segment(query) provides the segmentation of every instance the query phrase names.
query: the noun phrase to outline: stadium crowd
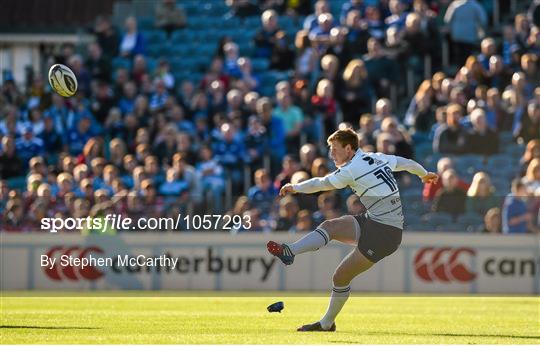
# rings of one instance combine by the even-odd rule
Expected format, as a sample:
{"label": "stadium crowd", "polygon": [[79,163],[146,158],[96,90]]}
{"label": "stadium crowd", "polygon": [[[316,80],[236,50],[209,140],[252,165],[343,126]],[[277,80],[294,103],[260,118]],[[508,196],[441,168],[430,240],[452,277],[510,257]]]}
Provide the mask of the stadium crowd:
{"label": "stadium crowd", "polygon": [[[200,80],[177,79],[172,61],[163,56],[151,65],[148,50],[151,39],[138,29],[137,17],[127,17],[121,31],[107,17],[98,17],[92,31],[96,39],[81,53],[68,43],[46,58],[46,67],[56,63],[67,64],[78,77],[78,93],[67,99],[52,92],[44,76],[35,73],[24,88],[8,76],[2,84],[0,99],[0,223],[2,231],[37,231],[43,217],[96,217],[109,213],[140,217],[174,217],[178,214],[249,215],[253,231],[308,231],[326,219],[347,213],[358,214],[365,208],[350,190],[276,198],[281,185],[327,174],[334,168],[327,156],[325,138],[337,128],[350,127],[358,131],[361,149],[413,158],[424,164],[429,156],[441,177],[438,183],[420,186],[407,175],[398,175],[402,188],[414,190],[426,215],[449,215],[453,223],[463,215],[475,214],[483,223],[472,230],[491,233],[540,232],[540,26],[537,7],[531,5],[530,13],[518,13],[512,22],[496,28],[478,0],[433,1],[425,0],[345,0],[338,16],[331,15],[330,1],[267,1],[227,0],[230,11],[222,19],[260,17],[259,27],[253,38],[251,56],[240,55],[239,42],[224,36]],[[179,2],[164,0],[156,4],[155,27],[166,33],[165,40],[190,27],[190,20]],[[266,60],[270,70],[286,73],[269,94],[252,62]],[[493,170],[476,170],[470,180],[456,167],[462,156],[485,164]],[[487,164],[504,151],[521,156],[518,168],[499,159],[499,166]],[[282,17],[290,17],[299,25],[294,38],[279,26]],[[448,65],[443,54],[443,41],[448,37],[451,43]],[[496,190],[491,181],[496,176],[505,180]],[[411,82],[416,91],[409,97]]]}

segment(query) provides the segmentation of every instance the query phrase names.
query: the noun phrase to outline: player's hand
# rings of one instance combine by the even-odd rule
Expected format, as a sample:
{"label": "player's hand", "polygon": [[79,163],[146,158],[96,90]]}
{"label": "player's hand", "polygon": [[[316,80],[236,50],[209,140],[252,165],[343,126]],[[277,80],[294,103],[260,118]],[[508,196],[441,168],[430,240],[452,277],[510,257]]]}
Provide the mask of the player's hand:
{"label": "player's hand", "polygon": [[439,178],[437,174],[432,172],[428,172],[426,175],[421,178],[422,182],[425,183],[435,183],[438,181],[438,177]]}
{"label": "player's hand", "polygon": [[285,196],[290,193],[295,193],[294,189],[292,185],[293,184],[287,183],[280,189],[279,195],[281,196]]}

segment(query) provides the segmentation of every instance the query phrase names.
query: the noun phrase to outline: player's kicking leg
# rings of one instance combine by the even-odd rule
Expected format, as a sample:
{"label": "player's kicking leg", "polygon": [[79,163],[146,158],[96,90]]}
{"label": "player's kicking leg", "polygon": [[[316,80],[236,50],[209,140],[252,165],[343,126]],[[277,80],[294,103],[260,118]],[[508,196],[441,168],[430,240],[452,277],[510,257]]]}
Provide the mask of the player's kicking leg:
{"label": "player's kicking leg", "polygon": [[[279,258],[287,265],[292,264],[294,260],[294,256],[303,253],[316,250],[328,244],[329,240],[335,240],[349,244],[357,245],[359,237],[359,226],[354,217],[348,215],[323,222],[316,230],[309,233],[294,243],[288,244],[278,244],[270,241],[267,245],[269,252]],[[350,294],[350,283],[354,277],[371,267],[373,263],[364,257],[356,247],[340,264],[336,270],[333,277],[333,287],[330,302],[326,313],[320,321],[300,327],[297,331],[335,331],[335,326],[334,321],[337,315],[347,300]]]}
{"label": "player's kicking leg", "polygon": [[350,244],[356,244],[359,236],[359,230],[358,225],[352,216],[347,215],[342,217],[329,220],[323,222],[313,231],[307,234],[296,242],[289,244],[281,244],[271,241],[267,243],[267,248],[270,253],[280,259],[284,264],[289,265],[293,263],[295,256],[306,252],[315,251],[328,244],[331,240],[335,240]]}

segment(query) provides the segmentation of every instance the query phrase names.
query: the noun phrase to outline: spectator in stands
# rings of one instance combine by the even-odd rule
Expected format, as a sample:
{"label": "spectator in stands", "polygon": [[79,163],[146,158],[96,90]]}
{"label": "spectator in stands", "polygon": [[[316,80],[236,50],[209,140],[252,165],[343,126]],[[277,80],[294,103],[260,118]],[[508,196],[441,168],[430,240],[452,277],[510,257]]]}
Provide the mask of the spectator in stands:
{"label": "spectator in stands", "polygon": [[530,101],[528,105],[526,114],[521,115],[521,118],[516,119],[514,124],[514,128],[513,132],[515,137],[521,141],[526,142],[535,139],[540,139],[540,105],[535,101]]}
{"label": "spectator in stands", "polygon": [[228,108],[227,102],[226,91],[227,89],[223,82],[219,80],[214,80],[210,85],[209,89],[208,102],[208,108],[211,115],[213,116],[217,114],[222,114],[227,112],[227,106]]}
{"label": "spectator in stands", "polygon": [[459,124],[462,117],[462,107],[458,104],[453,103],[447,107],[446,120],[446,124],[441,125],[436,131],[433,143],[433,151],[445,154],[460,154],[465,151],[466,141],[466,130]]}
{"label": "spectator in stands", "polygon": [[138,31],[136,18],[132,16],[125,19],[125,32],[121,39],[119,48],[119,52],[121,56],[131,58],[138,54],[145,54],[145,41],[143,35]]}
{"label": "spectator in stands", "polygon": [[472,54],[476,47],[480,38],[480,31],[484,29],[487,24],[487,19],[486,12],[477,0],[454,0],[449,6],[445,14],[444,19],[445,24],[449,26],[450,37],[452,41],[453,62],[461,66],[465,61],[466,57]]}
{"label": "spectator in stands", "polygon": [[9,199],[6,205],[4,214],[2,218],[5,220],[5,224],[3,226],[3,230],[10,232],[11,231],[18,231],[22,232],[29,231],[35,228],[27,222],[25,225],[25,213],[23,205],[20,200],[13,199]]}
{"label": "spectator in stands", "polygon": [[135,83],[131,81],[125,83],[123,87],[122,94],[118,102],[119,108],[122,114],[130,113],[134,112],[135,108],[135,102],[137,94],[137,89]]}
{"label": "spectator in stands", "polygon": [[274,175],[281,165],[281,161],[286,152],[285,138],[286,134],[285,130],[285,126],[282,120],[273,116],[272,105],[270,99],[263,97],[257,101],[257,115],[261,118],[262,124],[265,128],[266,142],[270,151],[271,162],[272,164],[271,174]]}
{"label": "spectator in stands", "polygon": [[528,194],[532,195],[540,186],[540,158],[535,158],[530,161],[527,167],[526,173],[524,177],[522,178],[522,182],[527,190]]}
{"label": "spectator in stands", "polygon": [[[169,198],[169,196],[180,196],[183,194],[188,192],[189,188],[188,183],[180,178],[179,172],[175,168],[171,167],[167,169],[165,181],[160,185],[159,189],[159,193],[165,197],[165,203],[169,203],[175,200],[174,198]],[[206,191],[206,184],[204,176],[202,179],[202,183],[204,191]],[[215,205],[213,211],[219,212],[220,209],[216,209]]]}
{"label": "spectator in stands", "polygon": [[382,121],[386,118],[389,117],[394,117],[393,112],[392,105],[391,101],[387,98],[381,98],[376,102],[375,107],[375,114],[373,118],[374,124],[376,129],[380,129]]}
{"label": "spectator in stands", "polygon": [[347,29],[342,27],[335,27],[330,30],[330,46],[326,53],[334,55],[339,59],[341,66],[345,66],[350,62],[353,57],[352,51],[353,49],[350,44],[347,40]]}
{"label": "spectator in stands", "polygon": [[299,77],[300,78],[309,78],[314,71],[316,67],[317,59],[318,58],[315,50],[311,47],[311,43],[308,36],[309,34],[307,30],[298,31],[295,39],[296,55],[297,57],[295,70]]}
{"label": "spectator in stands", "polygon": [[278,216],[275,228],[275,231],[287,231],[291,230],[296,225],[298,218],[299,207],[297,202],[295,198],[289,195],[290,196],[286,196],[279,201],[279,205]]}
{"label": "spectator in stands", "polygon": [[380,134],[388,134],[391,141],[394,147],[394,154],[400,156],[408,158],[413,158],[414,150],[412,146],[412,140],[409,134],[403,127],[399,126],[396,118],[392,117],[387,117],[382,121]]}
{"label": "spectator in stands", "polygon": [[330,12],[330,8],[329,4],[327,0],[318,0],[315,2],[314,9],[314,13],[313,13],[309,15],[304,19],[303,26],[303,30],[309,32],[313,29],[318,25],[317,21],[319,16],[320,15],[324,13],[328,13]]}
{"label": "spectator in stands", "polygon": [[372,115],[368,113],[360,115],[359,128],[358,132],[362,139],[364,145],[369,145],[376,146],[376,135],[380,129],[380,125],[378,129],[377,126]]}
{"label": "spectator in stands", "polygon": [[175,0],[163,0],[156,5],[155,13],[156,21],[156,27],[166,31],[169,37],[174,30],[181,29],[185,27],[187,22],[185,14],[183,8],[176,4]]}
{"label": "spectator in stands", "polygon": [[69,58],[67,63],[74,73],[77,79],[78,84],[77,93],[85,96],[86,97],[90,96],[91,80],[91,76],[86,68],[83,63],[82,57],[78,53]]}
{"label": "spectator in stands", "polygon": [[484,223],[483,227],[480,231],[481,233],[492,234],[501,234],[501,208],[495,207],[488,210],[485,214],[484,219]]}
{"label": "spectator in stands", "polygon": [[156,78],[163,80],[166,87],[168,91],[173,91],[173,90],[175,86],[175,79],[170,70],[170,67],[169,61],[163,58],[159,60],[158,65],[154,72]]}
{"label": "spectator in stands", "polygon": [[245,151],[243,142],[240,138],[236,136],[236,130],[231,123],[224,123],[220,129],[220,137],[213,145],[213,151],[216,159],[219,164],[222,165],[225,170],[226,177],[233,179],[234,187],[238,188],[242,182],[243,170],[243,164],[246,158],[244,151]]}
{"label": "spectator in stands", "polygon": [[[529,54],[524,54],[521,58],[521,68],[524,74],[528,84],[532,90],[534,86],[540,85],[540,70],[537,65],[538,61],[538,57],[531,53],[527,53]],[[532,96],[533,92],[531,89],[528,93]]]}
{"label": "spectator in stands", "polygon": [[531,29],[528,40],[527,41],[528,45],[527,52],[530,53],[537,55],[540,55],[540,28],[534,25]]}
{"label": "spectator in stands", "polygon": [[229,42],[224,45],[223,49],[224,53],[224,72],[231,77],[235,78],[239,77],[241,73],[238,65],[239,53],[239,48],[237,44],[233,42]]}
{"label": "spectator in stands", "polygon": [[328,163],[326,159],[321,157],[317,157],[313,162],[311,168],[311,176],[314,177],[323,177],[330,173],[328,167]]}
{"label": "spectator in stands", "polygon": [[39,138],[34,136],[32,127],[27,125],[24,130],[23,135],[15,141],[15,147],[17,152],[17,156],[24,162],[28,162],[32,157],[44,154],[44,146],[43,141]]}
{"label": "spectator in stands", "polygon": [[318,224],[324,221],[338,216],[339,213],[336,209],[337,202],[337,198],[335,192],[327,191],[320,194],[317,199],[318,209],[313,215],[314,223]]}
{"label": "spectator in stands", "polygon": [[257,75],[253,73],[252,63],[250,59],[245,57],[241,57],[236,61],[240,71],[240,75],[238,83],[242,82],[244,87],[243,90],[246,93],[255,90],[259,87],[259,79]]}
{"label": "spectator in stands", "polygon": [[368,51],[367,43],[371,36],[370,32],[368,31],[368,27],[362,19],[360,12],[355,10],[353,10],[347,13],[347,19],[345,24],[348,31],[347,38],[347,42],[350,49],[350,53],[354,56],[361,56],[367,53]]}
{"label": "spectator in stands", "polygon": [[518,179],[512,180],[511,192],[505,199],[502,210],[502,232],[506,234],[517,233],[528,233],[528,228],[531,222],[531,214],[529,213],[526,201],[527,199],[527,191],[525,185]]}
{"label": "spectator in stands", "polygon": [[449,169],[442,174],[442,189],[438,191],[435,197],[433,207],[433,212],[443,212],[451,214],[455,219],[459,215],[465,213],[466,193],[458,187],[458,182],[459,180],[456,171]]}
{"label": "spectator in stands", "polygon": [[377,135],[376,140],[376,144],[374,148],[369,151],[375,151],[380,152],[384,154],[391,155],[395,155],[395,146],[393,142],[393,139],[391,135],[387,133],[381,133]]}
{"label": "spectator in stands", "polygon": [[525,14],[520,13],[515,16],[514,20],[515,36],[516,43],[519,47],[519,52],[525,52],[527,48],[527,40],[529,35],[530,29],[530,23],[527,18]]}
{"label": "spectator in stands", "polygon": [[495,195],[495,190],[490,181],[490,178],[488,174],[484,172],[477,172],[474,176],[471,184],[467,192],[466,211],[472,213],[483,215],[490,209],[499,206],[499,202]]}
{"label": "spectator in stands", "polygon": [[533,139],[528,142],[525,149],[524,153],[520,160],[521,169],[520,172],[520,176],[521,176],[525,175],[527,168],[531,161],[536,158],[540,158],[540,139]]}
{"label": "spectator in stands", "polygon": [[116,30],[113,26],[109,18],[100,16],[97,16],[94,28],[94,33],[96,36],[98,45],[99,45],[103,52],[105,59],[110,60],[118,55],[119,47],[119,36]]}
{"label": "spectator in stands", "polygon": [[385,32],[386,26],[380,12],[379,8],[376,6],[367,6],[365,12],[365,20],[367,24],[368,31],[371,37],[379,40],[384,39]]}
{"label": "spectator in stands", "polygon": [[405,25],[406,19],[408,12],[406,12],[406,5],[405,1],[399,0],[389,0],[389,8],[391,13],[392,14],[385,19],[385,24],[389,27],[394,27],[398,32],[402,30]]}
{"label": "spectator in stands", "polygon": [[261,16],[262,28],[255,34],[254,41],[256,49],[255,56],[263,58],[271,58],[272,52],[277,40],[276,35],[279,31],[278,22],[278,14],[273,10],[266,10]]}
{"label": "spectator in stands", "polygon": [[367,75],[371,84],[373,87],[375,92],[378,97],[385,96],[389,96],[390,93],[389,88],[391,83],[395,81],[398,74],[398,66],[396,62],[386,56],[383,52],[380,42],[374,38],[370,38],[367,42],[367,46],[368,52],[361,58],[365,63],[365,67],[367,71]]}
{"label": "spectator in stands", "polygon": [[502,58],[498,55],[493,55],[489,60],[489,68],[486,73],[486,77],[490,86],[502,90],[509,84],[512,78],[511,72],[508,69],[504,64]]}
{"label": "spectator in stands", "polygon": [[[440,179],[435,183],[428,183],[424,185],[423,194],[423,198],[424,202],[428,202],[432,201],[442,187],[442,179]],[[442,157],[437,163],[437,175],[442,176],[444,172],[450,169],[453,169],[453,163],[452,159],[447,157]],[[457,183],[458,187],[465,192],[469,189],[469,184],[468,184],[458,177],[458,181]]]}
{"label": "spectator in stands", "polygon": [[300,144],[300,136],[303,126],[304,120],[304,116],[300,108],[292,104],[291,96],[285,92],[281,91],[277,93],[277,106],[274,110],[273,117],[281,119],[284,125],[286,134],[287,151],[290,153],[296,151]]}
{"label": "spectator in stands", "polygon": [[[176,169],[179,175],[180,179],[186,181],[188,185],[188,190],[189,192],[188,197],[194,203],[196,210],[202,201],[202,191],[200,181],[194,167],[189,164],[185,156],[181,153],[177,153],[173,155],[172,162],[172,167]],[[217,156],[216,159],[219,163],[219,159]]]}
{"label": "spectator in stands", "polygon": [[368,82],[368,76],[364,62],[360,59],[354,59],[348,63],[343,73],[343,79],[342,86],[338,92],[338,99],[343,115],[343,121],[351,123],[357,123],[360,114],[371,112],[372,104],[374,96],[371,88]]}
{"label": "spectator in stands", "polygon": [[296,159],[291,155],[286,155],[283,160],[281,172],[277,175],[274,181],[274,185],[275,189],[279,191],[280,188],[284,185],[291,182],[292,175],[299,170],[300,166]]}
{"label": "spectator in stands", "polygon": [[318,53],[322,55],[326,53],[331,44],[330,39],[330,32],[334,25],[334,19],[331,13],[324,13],[318,16],[317,21],[318,25],[311,30],[309,34],[309,38],[313,46]]}
{"label": "spectator in stands", "polygon": [[308,209],[303,209],[298,212],[296,224],[290,230],[290,232],[307,232],[312,230],[313,228],[313,221],[311,217],[311,213]]}
{"label": "spectator in stands", "polygon": [[323,79],[318,82],[316,90],[316,94],[312,96],[312,103],[318,115],[323,121],[326,136],[330,135],[335,127],[335,120],[337,108],[336,107],[336,101],[334,97],[334,85],[329,79]]}
{"label": "spectator in stands", "polygon": [[285,31],[280,30],[275,34],[274,43],[270,58],[270,68],[272,69],[285,71],[293,68],[295,56],[293,51],[289,46],[288,38]]}
{"label": "spectator in stands", "polygon": [[478,62],[480,63],[484,70],[488,70],[489,68],[489,59],[497,53],[497,49],[496,44],[494,39],[490,37],[489,37],[482,39],[480,46],[481,53],[477,56]]}
{"label": "spectator in stands", "polygon": [[480,108],[476,108],[471,114],[470,116],[473,127],[468,133],[466,143],[466,152],[483,155],[492,155],[497,153],[499,149],[499,139],[497,133],[488,127],[485,111]]}
{"label": "spectator in stands", "polygon": [[25,175],[24,174],[24,162],[19,155],[16,149],[15,141],[11,136],[7,136],[7,135],[2,137],[0,149],[1,149],[0,156],[0,179],[6,179]]}
{"label": "spectator in stands", "polygon": [[[487,79],[485,71],[482,65],[478,59],[474,56],[469,56],[466,60],[465,65],[470,75],[470,80],[469,82],[471,86],[475,88],[481,86],[487,84]],[[487,63],[487,68],[489,68],[489,59]]]}
{"label": "spectator in stands", "polygon": [[428,1],[424,0],[413,0],[413,7],[414,13],[418,14],[420,18],[420,25],[421,29],[426,36],[429,43],[428,45],[429,49],[429,54],[433,58],[432,61],[433,66],[437,68],[439,64],[439,62],[441,55],[441,37],[439,28],[437,24],[437,13],[429,7]]}
{"label": "spectator in stands", "polygon": [[431,81],[429,80],[424,80],[419,87],[409,106],[405,115],[405,119],[404,121],[405,125],[413,127],[417,132],[426,133],[432,128],[435,119],[434,114],[435,113],[432,105],[432,101],[434,97],[434,93]]}
{"label": "spectator in stands", "polygon": [[510,129],[511,125],[509,118],[504,109],[501,102],[499,90],[496,88],[490,88],[487,92],[487,97],[485,110],[486,114],[486,119],[489,128],[498,132],[506,129]]}
{"label": "spectator in stands", "polygon": [[150,107],[150,111],[163,111],[169,97],[169,94],[166,87],[164,80],[157,78],[154,82],[154,92],[151,97],[149,105]]}
{"label": "spectator in stands", "polygon": [[315,89],[319,81],[323,79],[327,79],[335,84],[334,86],[341,82],[341,79],[339,75],[339,69],[340,67],[338,58],[334,55],[328,54],[323,56],[320,62],[321,68],[321,72],[318,79],[315,85]]}
{"label": "spectator in stands", "polygon": [[431,51],[430,44],[426,35],[421,29],[421,17],[416,13],[410,13],[406,16],[405,27],[402,34],[402,39],[406,47],[405,52],[407,59],[407,65],[416,75],[421,76],[423,75],[425,56]]}
{"label": "spectator in stands", "polygon": [[104,124],[109,112],[114,106],[116,102],[113,93],[111,89],[107,83],[103,81],[97,81],[96,88],[92,100],[91,106],[91,110],[95,118],[100,125]]}
{"label": "spectator in stands", "polygon": [[56,158],[56,154],[61,151],[63,142],[62,133],[59,133],[55,127],[53,118],[49,115],[45,115],[44,120],[44,128],[39,137],[43,142],[45,155],[54,160]]}
{"label": "spectator in stands", "polygon": [[261,216],[266,219],[269,218],[272,211],[272,205],[274,201],[278,194],[278,192],[274,187],[270,176],[268,171],[264,169],[258,169],[254,174],[255,186],[253,186],[249,189],[248,194],[249,201],[251,206],[257,207],[257,209],[261,211]]}
{"label": "spectator in stands", "polygon": [[260,168],[263,164],[263,160],[264,156],[269,150],[267,141],[268,139],[266,135],[266,128],[262,124],[260,118],[255,115],[251,115],[248,120],[248,125],[246,133],[245,140],[246,149],[249,161],[251,166],[255,168]]}
{"label": "spectator in stands", "polygon": [[103,56],[101,47],[96,43],[91,43],[88,47],[88,58],[86,62],[86,66],[92,78],[99,81],[110,82],[112,69],[110,63],[110,61]]}
{"label": "spectator in stands", "polygon": [[223,168],[213,157],[211,146],[203,146],[200,150],[201,161],[196,165],[196,170],[201,180],[202,190],[204,194],[211,194],[212,198],[212,210],[217,213],[223,211],[223,195],[225,187],[225,181],[223,177]]}
{"label": "spectator in stands", "polygon": [[362,18],[363,17],[365,16],[366,9],[366,5],[364,4],[364,0],[348,0],[343,3],[340,14],[340,21],[343,25],[344,24],[347,18],[348,14],[352,11],[358,11]]}

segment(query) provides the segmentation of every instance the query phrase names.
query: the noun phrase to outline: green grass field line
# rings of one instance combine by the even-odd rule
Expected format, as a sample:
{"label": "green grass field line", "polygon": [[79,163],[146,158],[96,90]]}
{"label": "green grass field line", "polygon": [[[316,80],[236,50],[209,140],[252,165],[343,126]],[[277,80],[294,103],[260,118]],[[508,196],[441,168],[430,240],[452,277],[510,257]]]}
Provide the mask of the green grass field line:
{"label": "green grass field line", "polygon": [[[325,312],[328,299],[319,295],[310,297],[278,295],[273,291],[267,296],[229,296],[217,293],[203,297],[161,296],[157,291],[151,296],[140,296],[140,292],[133,293],[121,292],[123,296],[105,298],[99,294],[64,297],[23,296],[22,292],[3,292],[0,300],[1,318],[0,339],[2,344],[16,343],[95,344],[185,343],[196,344],[212,343],[225,344],[307,344],[348,343],[391,344],[399,343],[446,344],[540,344],[540,297],[517,297],[474,296],[468,297],[437,297],[356,295],[351,298],[336,322],[339,330],[335,333],[297,333],[294,328],[302,324],[315,321]],[[286,307],[282,313],[267,313],[266,306],[278,300],[284,301]]]}

